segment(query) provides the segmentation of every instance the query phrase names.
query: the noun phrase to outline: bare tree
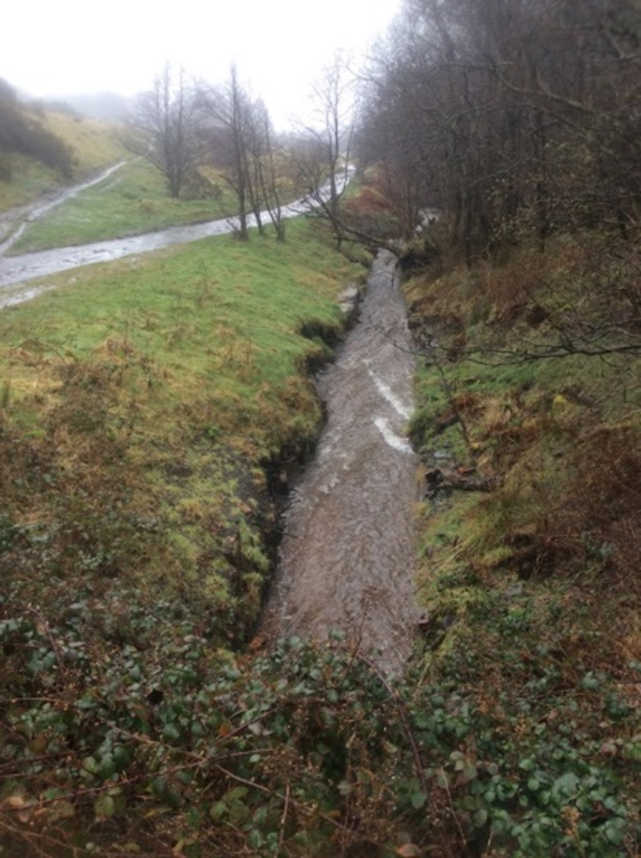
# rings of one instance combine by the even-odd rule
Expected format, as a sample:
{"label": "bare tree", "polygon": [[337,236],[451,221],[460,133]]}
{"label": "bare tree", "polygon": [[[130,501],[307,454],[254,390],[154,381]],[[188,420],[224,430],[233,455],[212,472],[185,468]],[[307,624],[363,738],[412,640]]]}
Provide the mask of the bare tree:
{"label": "bare tree", "polygon": [[399,22],[370,72],[359,142],[361,158],[381,163],[409,218],[416,218],[420,206],[436,205],[447,214],[451,240],[462,248],[469,262],[478,254],[490,255],[525,230],[536,233],[542,250],[552,230],[606,221],[625,229],[626,220],[638,218],[641,194],[639,107],[641,103],[641,31],[636,0],[588,0],[580,4],[563,0],[407,0]]}
{"label": "bare tree", "polygon": [[283,216],[277,164],[277,154],[274,148],[274,136],[268,112],[263,102],[259,100],[253,103],[250,115],[251,133],[250,151],[251,159],[252,185],[257,191],[257,195],[262,205],[264,205],[276,233],[277,241],[285,241],[285,224]]}
{"label": "bare tree", "polygon": [[201,85],[199,99],[205,114],[204,132],[207,136],[210,156],[216,165],[222,169],[225,180],[236,195],[238,214],[238,226],[237,235],[242,240],[248,240],[248,219],[255,202],[250,165],[250,151],[252,134],[251,113],[251,102],[240,81],[236,66],[232,65],[228,81],[224,85],[216,87]]}
{"label": "bare tree", "polygon": [[345,231],[341,216],[341,199],[348,182],[351,168],[350,161],[356,123],[356,104],[355,81],[341,57],[337,56],[314,87],[313,97],[316,108],[316,122],[304,124],[302,138],[298,148],[297,160],[300,178],[308,198],[313,203],[313,211],[328,220],[334,232],[339,249],[345,236]]}
{"label": "bare tree", "polygon": [[216,87],[201,85],[199,98],[204,114],[202,135],[206,136],[210,160],[222,171],[225,180],[236,196],[238,215],[238,237],[243,240],[248,239],[248,225],[251,214],[261,234],[265,231],[265,216],[269,217],[275,229],[278,240],[284,240],[285,234],[273,143],[273,133],[267,108],[261,100],[253,98],[240,80],[237,69],[233,64],[226,84]]}
{"label": "bare tree", "polygon": [[167,181],[169,192],[172,197],[179,197],[186,181],[199,163],[201,155],[198,132],[199,112],[194,90],[188,82],[183,68],[175,76],[170,65],[166,64],[161,74],[156,78],[152,89],[140,95],[127,122],[125,142],[129,149],[147,160],[160,171]]}

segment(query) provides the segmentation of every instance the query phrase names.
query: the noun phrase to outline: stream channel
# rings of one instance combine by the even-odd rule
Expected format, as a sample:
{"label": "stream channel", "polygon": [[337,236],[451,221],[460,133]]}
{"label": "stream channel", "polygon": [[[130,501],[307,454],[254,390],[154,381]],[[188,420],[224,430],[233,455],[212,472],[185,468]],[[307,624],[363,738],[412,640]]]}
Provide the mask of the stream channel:
{"label": "stream channel", "polygon": [[291,495],[274,586],[266,607],[264,627],[270,634],[293,635],[325,641],[332,630],[341,630],[349,645],[370,658],[385,672],[400,672],[409,657],[418,616],[414,595],[414,514],[418,497],[416,479],[418,460],[403,434],[413,408],[414,358],[393,254],[381,251],[372,268],[358,323],[349,333],[335,363],[318,376],[318,391],[326,406],[327,419],[315,457]]}

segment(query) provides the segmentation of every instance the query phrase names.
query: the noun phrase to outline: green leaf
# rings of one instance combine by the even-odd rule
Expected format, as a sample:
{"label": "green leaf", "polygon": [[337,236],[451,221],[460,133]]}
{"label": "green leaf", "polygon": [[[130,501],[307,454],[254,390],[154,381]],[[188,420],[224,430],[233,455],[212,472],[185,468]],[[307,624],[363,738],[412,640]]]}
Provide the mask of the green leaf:
{"label": "green leaf", "polygon": [[415,809],[421,808],[426,802],[427,798],[426,794],[422,791],[417,791],[411,794],[410,800],[412,805]]}
{"label": "green leaf", "polygon": [[90,756],[83,759],[82,766],[88,773],[94,774],[97,772],[98,766],[96,761],[94,757]]}
{"label": "green leaf", "polygon": [[587,690],[595,690],[599,687],[600,683],[598,678],[594,675],[592,671],[587,672],[581,682],[582,687]]}
{"label": "green leaf", "polygon": [[107,819],[113,816],[115,812],[115,803],[113,798],[108,795],[100,795],[94,804],[94,811],[97,822],[106,819]]}
{"label": "green leaf", "polygon": [[556,779],[554,783],[554,789],[560,791],[566,795],[574,795],[578,789],[579,784],[579,780],[578,776],[571,772],[569,772]]}
{"label": "green leaf", "polygon": [[231,789],[225,793],[224,797],[224,801],[230,803],[241,800],[247,795],[249,791],[247,787],[243,786],[238,786]]}
{"label": "green leaf", "polygon": [[439,788],[444,789],[449,789],[449,780],[448,776],[446,772],[443,768],[438,768],[436,771],[436,781]]}
{"label": "green leaf", "polygon": [[628,746],[626,750],[626,755],[631,759],[637,761],[641,761],[641,744],[633,744]]}
{"label": "green leaf", "polygon": [[466,783],[476,779],[478,774],[476,766],[471,763],[466,763],[463,769],[462,773],[462,777]]}
{"label": "green leaf", "polygon": [[213,804],[210,809],[209,813],[212,819],[217,822],[221,820],[227,812],[228,808],[224,801],[218,801]]}
{"label": "green leaf", "polygon": [[605,826],[605,834],[608,841],[614,845],[618,846],[622,844],[624,839],[624,830],[625,824],[623,820],[619,818],[607,822]]}
{"label": "green leaf", "polygon": [[484,826],[488,819],[488,813],[486,809],[482,808],[474,813],[472,817],[475,826],[480,827]]}

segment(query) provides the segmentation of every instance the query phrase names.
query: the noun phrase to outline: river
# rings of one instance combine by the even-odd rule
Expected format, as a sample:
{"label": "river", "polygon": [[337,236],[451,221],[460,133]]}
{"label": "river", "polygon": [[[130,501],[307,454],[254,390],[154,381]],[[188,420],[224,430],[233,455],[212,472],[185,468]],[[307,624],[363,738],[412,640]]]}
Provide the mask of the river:
{"label": "river", "polygon": [[[27,300],[47,287],[12,289],[7,288],[38,278],[99,262],[109,262],[128,256],[150,252],[212,236],[228,233],[237,228],[237,218],[229,218],[191,225],[170,227],[159,231],[125,238],[35,252],[11,257],[0,257],[0,289],[4,293],[0,297],[0,307]],[[300,216],[305,210],[300,202],[287,206],[283,211],[283,217]],[[255,225],[253,216],[248,219],[249,226]]]}
{"label": "river", "polygon": [[271,634],[284,634],[326,640],[332,628],[342,631],[350,645],[373,658],[382,670],[399,673],[410,654],[418,615],[414,597],[414,519],[417,500],[416,476],[418,461],[404,434],[413,406],[414,361],[406,319],[406,309],[399,288],[393,255],[381,252],[372,269],[359,321],[347,338],[335,364],[321,374],[318,381],[320,395],[326,404],[327,420],[314,460],[293,492],[286,518],[278,569],[266,611],[264,627]]}

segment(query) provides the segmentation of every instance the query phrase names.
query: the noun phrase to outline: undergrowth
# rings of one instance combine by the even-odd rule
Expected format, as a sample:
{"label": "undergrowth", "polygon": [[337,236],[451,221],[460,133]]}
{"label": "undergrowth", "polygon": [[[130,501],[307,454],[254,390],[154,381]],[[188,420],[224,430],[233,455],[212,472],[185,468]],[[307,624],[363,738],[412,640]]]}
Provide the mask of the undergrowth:
{"label": "undergrowth", "polygon": [[419,383],[419,405],[410,430],[422,457],[426,483],[418,586],[425,613],[421,626],[424,665],[430,681],[451,683],[464,700],[474,724],[461,748],[461,772],[479,758],[494,760],[505,775],[503,781],[474,774],[458,807],[462,834],[478,842],[480,821],[488,826],[477,855],[638,855],[639,846],[640,722],[639,671],[641,667],[640,590],[638,568],[641,498],[639,489],[641,413],[639,393],[638,256],[634,243],[597,233],[554,239],[545,255],[518,247],[502,260],[465,268],[448,259],[443,267],[429,264],[405,285],[411,302],[411,321],[422,356]]}

